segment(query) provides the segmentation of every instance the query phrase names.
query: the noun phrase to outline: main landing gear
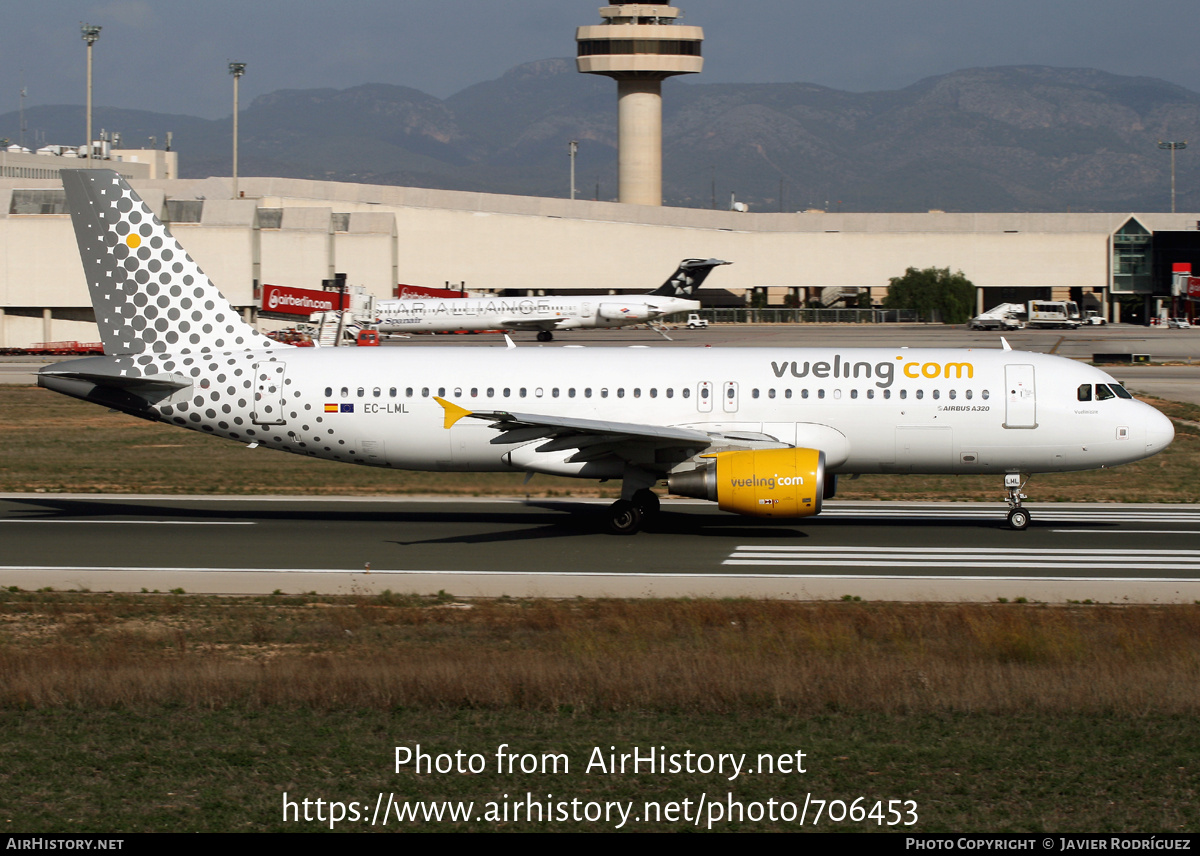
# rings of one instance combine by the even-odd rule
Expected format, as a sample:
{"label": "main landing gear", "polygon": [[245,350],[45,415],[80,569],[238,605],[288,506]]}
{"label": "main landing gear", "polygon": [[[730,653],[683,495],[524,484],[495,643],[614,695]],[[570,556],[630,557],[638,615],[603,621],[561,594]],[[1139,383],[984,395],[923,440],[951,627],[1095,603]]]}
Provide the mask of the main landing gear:
{"label": "main landing gear", "polygon": [[660,509],[660,499],[651,489],[643,488],[635,492],[629,500],[622,499],[615,502],[608,508],[608,528],[610,533],[620,535],[632,535],[637,533],[644,524],[651,522],[657,517]]}
{"label": "main landing gear", "polygon": [[1015,530],[1024,530],[1029,524],[1031,517],[1029,511],[1021,506],[1022,500],[1029,498],[1021,491],[1028,479],[1022,481],[1021,473],[1010,473],[1005,475],[1005,487],[1008,493],[1006,500],[1010,508],[1007,517],[1009,526]]}
{"label": "main landing gear", "polygon": [[546,330],[542,330],[537,333],[536,339],[540,342],[549,342],[553,340],[553,332]]}

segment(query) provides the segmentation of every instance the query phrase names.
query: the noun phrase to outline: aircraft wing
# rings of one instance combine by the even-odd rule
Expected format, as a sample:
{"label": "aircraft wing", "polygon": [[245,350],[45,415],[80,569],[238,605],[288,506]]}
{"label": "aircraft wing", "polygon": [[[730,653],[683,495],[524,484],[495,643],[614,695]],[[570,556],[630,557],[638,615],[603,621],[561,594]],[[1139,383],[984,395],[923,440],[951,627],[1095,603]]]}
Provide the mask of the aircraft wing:
{"label": "aircraft wing", "polygon": [[499,322],[498,326],[503,329],[510,329],[516,331],[524,331],[539,330],[552,331],[558,328],[560,322],[568,320],[565,316],[557,318],[533,320],[519,319],[503,319]]}
{"label": "aircraft wing", "polygon": [[[713,447],[783,447],[788,446],[769,436],[760,434],[727,434],[679,426],[664,426],[501,411],[471,411],[440,398],[435,398],[445,411],[444,427],[448,429],[464,417],[486,420],[500,433],[490,442],[500,445],[527,443],[542,440],[535,451],[545,453],[576,450],[564,460],[571,462],[588,461],[610,456],[643,463],[656,460],[666,463],[690,457]],[[669,453],[662,456],[654,454],[661,451]]]}

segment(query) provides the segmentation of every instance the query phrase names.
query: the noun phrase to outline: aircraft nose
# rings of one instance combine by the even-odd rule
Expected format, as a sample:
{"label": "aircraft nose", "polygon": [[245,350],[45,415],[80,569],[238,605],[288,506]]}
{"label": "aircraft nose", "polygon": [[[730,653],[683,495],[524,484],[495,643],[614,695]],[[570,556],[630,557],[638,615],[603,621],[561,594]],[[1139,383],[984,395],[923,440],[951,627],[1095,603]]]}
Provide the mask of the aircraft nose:
{"label": "aircraft nose", "polygon": [[1170,419],[1157,410],[1150,408],[1151,412],[1148,416],[1146,427],[1146,449],[1147,455],[1152,455],[1166,448],[1174,438],[1175,432]]}

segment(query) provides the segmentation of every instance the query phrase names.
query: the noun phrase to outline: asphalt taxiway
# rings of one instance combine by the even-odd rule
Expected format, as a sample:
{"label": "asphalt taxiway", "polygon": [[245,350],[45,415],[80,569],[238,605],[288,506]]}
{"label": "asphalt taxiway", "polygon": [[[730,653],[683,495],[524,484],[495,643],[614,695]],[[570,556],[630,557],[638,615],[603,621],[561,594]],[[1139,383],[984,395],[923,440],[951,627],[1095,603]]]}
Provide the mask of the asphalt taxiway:
{"label": "asphalt taxiway", "polygon": [[297,593],[448,592],[457,596],[637,597],[660,596],[951,601],[1000,600],[1189,603],[1200,600],[1200,505],[1030,504],[1034,522],[1022,533],[1007,529],[1002,504],[831,502],[820,517],[796,521],[761,521],[723,513],[704,502],[668,501],[657,524],[631,538],[602,534],[602,502],[550,500],[198,498],[11,494],[0,496],[0,585],[33,588],[220,593]]}

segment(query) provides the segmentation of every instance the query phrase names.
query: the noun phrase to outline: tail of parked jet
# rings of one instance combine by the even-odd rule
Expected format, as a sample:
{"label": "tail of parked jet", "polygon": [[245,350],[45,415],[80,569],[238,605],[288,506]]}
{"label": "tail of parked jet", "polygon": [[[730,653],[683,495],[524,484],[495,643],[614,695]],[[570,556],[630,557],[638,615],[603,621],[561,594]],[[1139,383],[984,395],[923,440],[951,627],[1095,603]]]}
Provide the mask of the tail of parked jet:
{"label": "tail of parked jet", "polygon": [[100,333],[107,356],[152,353],[182,354],[203,351],[264,350],[288,346],[274,342],[246,323],[132,188],[112,170],[61,170],[61,174]]}
{"label": "tail of parked jet", "polygon": [[667,281],[650,294],[674,297],[691,297],[715,267],[731,263],[729,262],[711,258],[706,260],[696,259],[685,259]]}

